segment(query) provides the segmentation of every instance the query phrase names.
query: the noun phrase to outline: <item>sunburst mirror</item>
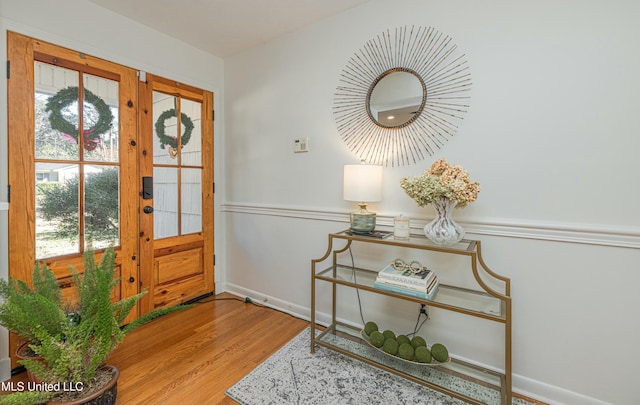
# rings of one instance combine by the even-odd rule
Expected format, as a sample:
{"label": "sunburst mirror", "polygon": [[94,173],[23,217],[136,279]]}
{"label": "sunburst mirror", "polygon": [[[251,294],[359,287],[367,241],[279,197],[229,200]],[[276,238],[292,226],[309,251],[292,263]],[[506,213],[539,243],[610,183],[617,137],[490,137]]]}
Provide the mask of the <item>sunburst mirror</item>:
{"label": "sunburst mirror", "polygon": [[459,55],[452,38],[429,27],[400,27],[392,31],[388,30],[370,40],[350,58],[340,77],[334,100],[334,115],[340,135],[350,149],[361,161],[389,166],[399,166],[415,163],[431,155],[456,133],[459,123],[467,111],[471,77],[464,53]]}

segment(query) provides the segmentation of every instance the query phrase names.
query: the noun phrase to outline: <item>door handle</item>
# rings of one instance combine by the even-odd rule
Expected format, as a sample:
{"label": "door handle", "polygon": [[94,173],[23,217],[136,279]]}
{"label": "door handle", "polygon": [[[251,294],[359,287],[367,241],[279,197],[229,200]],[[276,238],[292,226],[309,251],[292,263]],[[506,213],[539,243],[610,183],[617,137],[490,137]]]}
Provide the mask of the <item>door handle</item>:
{"label": "door handle", "polygon": [[152,206],[144,206],[143,211],[144,213],[149,214],[153,213],[154,209]]}
{"label": "door handle", "polygon": [[142,178],[142,198],[145,199],[152,199],[153,197],[153,178],[149,176],[146,176]]}

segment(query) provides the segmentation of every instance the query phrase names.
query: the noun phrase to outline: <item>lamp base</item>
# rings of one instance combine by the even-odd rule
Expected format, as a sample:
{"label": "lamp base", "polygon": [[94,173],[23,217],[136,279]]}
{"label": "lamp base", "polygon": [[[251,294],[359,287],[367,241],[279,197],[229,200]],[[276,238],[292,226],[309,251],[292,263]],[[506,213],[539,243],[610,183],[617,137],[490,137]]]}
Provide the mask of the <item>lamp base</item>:
{"label": "lamp base", "polygon": [[350,221],[351,231],[355,233],[365,234],[370,233],[375,229],[376,221],[376,214],[372,212],[366,211],[366,204],[360,204],[360,210],[350,213]]}

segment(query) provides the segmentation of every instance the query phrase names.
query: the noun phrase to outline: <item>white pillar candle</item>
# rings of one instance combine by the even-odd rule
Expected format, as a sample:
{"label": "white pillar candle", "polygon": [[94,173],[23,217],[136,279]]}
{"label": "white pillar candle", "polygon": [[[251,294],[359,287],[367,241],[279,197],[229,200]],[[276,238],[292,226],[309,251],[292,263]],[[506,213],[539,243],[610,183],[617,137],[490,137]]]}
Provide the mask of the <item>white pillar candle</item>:
{"label": "white pillar candle", "polygon": [[398,217],[394,217],[394,237],[400,239],[408,239],[410,234],[409,229],[409,218],[402,215],[402,214]]}

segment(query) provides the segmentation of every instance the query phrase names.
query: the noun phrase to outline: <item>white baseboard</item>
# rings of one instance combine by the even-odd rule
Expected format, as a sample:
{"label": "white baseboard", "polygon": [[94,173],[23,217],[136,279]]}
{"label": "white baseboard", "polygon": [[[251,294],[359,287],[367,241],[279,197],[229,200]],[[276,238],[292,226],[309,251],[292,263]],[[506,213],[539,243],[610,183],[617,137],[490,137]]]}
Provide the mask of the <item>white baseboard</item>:
{"label": "white baseboard", "polygon": [[242,298],[249,298],[256,304],[268,307],[291,315],[295,317],[309,321],[310,319],[310,311],[308,307],[304,307],[255,291],[244,288],[233,284],[221,282],[222,283],[216,283],[216,294],[227,292]]}
{"label": "white baseboard", "polygon": [[[513,384],[513,392],[552,405],[570,405],[574,404],[589,405],[613,405],[597,399],[585,396],[581,394],[525,377],[514,373],[512,382]],[[228,283],[218,283],[217,286],[218,293],[225,292],[244,298],[248,297],[256,303],[291,315],[309,321],[310,319],[310,308],[290,303],[284,300],[274,297],[252,290]],[[320,325],[327,326],[331,323],[331,315],[323,313],[316,313],[316,323]]]}
{"label": "white baseboard", "polygon": [[586,405],[613,405],[613,404],[590,397],[571,391],[522,376],[514,374],[512,377],[513,390],[518,393],[527,397],[538,400],[551,405],[571,405],[575,404]]}
{"label": "white baseboard", "polygon": [[0,381],[5,381],[11,378],[11,360],[8,356],[7,358],[4,358],[0,359]]}

